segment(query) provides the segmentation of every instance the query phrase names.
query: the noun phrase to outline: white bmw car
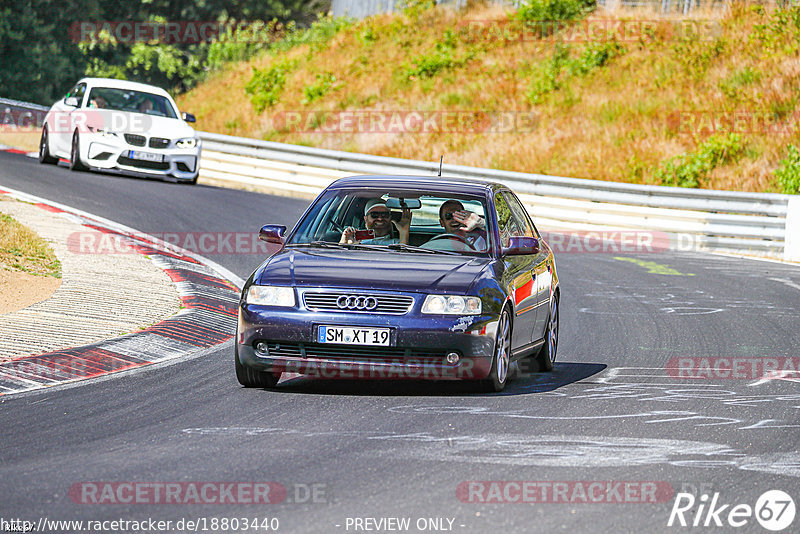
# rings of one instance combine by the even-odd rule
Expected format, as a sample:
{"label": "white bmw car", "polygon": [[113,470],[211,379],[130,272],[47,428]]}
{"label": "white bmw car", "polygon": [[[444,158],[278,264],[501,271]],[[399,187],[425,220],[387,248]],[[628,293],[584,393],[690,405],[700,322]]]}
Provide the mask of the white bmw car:
{"label": "white bmw car", "polygon": [[39,162],[44,163],[57,163],[59,158],[69,160],[71,170],[94,169],[140,176],[171,178],[181,182],[196,183],[200,156],[201,143],[195,131],[188,123],[196,121],[193,115],[179,112],[175,102],[165,90],[150,85],[120,80],[97,78],[84,78],[62,99],[55,102],[45,117],[39,149]]}

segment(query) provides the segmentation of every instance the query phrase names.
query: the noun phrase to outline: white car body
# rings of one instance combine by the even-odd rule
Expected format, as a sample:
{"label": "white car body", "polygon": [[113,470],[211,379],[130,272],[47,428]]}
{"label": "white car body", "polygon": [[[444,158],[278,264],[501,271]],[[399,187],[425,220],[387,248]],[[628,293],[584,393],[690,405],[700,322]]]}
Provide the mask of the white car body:
{"label": "white car body", "polygon": [[39,160],[43,163],[54,163],[59,158],[69,160],[72,170],[94,169],[140,176],[169,178],[192,183],[196,182],[200,160],[201,143],[195,131],[186,121],[195,121],[193,116],[180,113],[174,101],[166,91],[151,85],[113,79],[95,78],[84,78],[62,99],[54,103],[44,120]]}

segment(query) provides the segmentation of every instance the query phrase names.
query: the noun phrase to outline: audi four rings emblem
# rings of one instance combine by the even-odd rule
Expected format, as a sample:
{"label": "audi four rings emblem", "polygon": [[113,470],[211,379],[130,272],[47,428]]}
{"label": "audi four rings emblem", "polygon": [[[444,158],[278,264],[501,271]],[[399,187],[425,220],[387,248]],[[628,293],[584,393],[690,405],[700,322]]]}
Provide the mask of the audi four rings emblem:
{"label": "audi four rings emblem", "polygon": [[340,309],[361,310],[369,311],[374,310],[378,304],[377,298],[369,296],[343,295],[338,297],[337,302],[336,300],[337,305]]}

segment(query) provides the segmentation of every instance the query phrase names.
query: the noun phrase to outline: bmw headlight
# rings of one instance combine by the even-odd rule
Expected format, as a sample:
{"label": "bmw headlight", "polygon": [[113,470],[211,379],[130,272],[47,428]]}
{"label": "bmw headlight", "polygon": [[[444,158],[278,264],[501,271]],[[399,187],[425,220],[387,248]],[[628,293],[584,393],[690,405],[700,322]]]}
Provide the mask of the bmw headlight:
{"label": "bmw headlight", "polygon": [[197,146],[197,138],[184,138],[176,141],[176,146],[179,148],[193,148]]}
{"label": "bmw headlight", "polygon": [[251,285],[248,291],[246,301],[249,304],[265,306],[294,307],[296,304],[294,289],[292,287],[270,286]]}
{"label": "bmw headlight", "polygon": [[461,296],[455,295],[428,295],[425,300],[422,307],[422,313],[429,314],[462,315],[477,315],[481,314],[482,308],[480,297]]}
{"label": "bmw headlight", "polygon": [[105,128],[97,128],[90,126],[88,126],[89,131],[100,135],[104,137],[118,137],[117,133]]}

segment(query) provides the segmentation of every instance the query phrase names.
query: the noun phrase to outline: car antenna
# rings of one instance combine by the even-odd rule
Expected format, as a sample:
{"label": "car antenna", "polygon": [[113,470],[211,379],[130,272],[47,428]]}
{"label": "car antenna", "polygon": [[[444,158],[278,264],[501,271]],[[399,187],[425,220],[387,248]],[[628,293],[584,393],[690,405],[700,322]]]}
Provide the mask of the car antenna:
{"label": "car antenna", "polygon": [[443,155],[441,155],[440,158],[440,163],[438,175],[440,178],[442,174],[442,167],[443,159]]}

